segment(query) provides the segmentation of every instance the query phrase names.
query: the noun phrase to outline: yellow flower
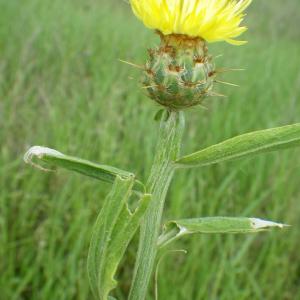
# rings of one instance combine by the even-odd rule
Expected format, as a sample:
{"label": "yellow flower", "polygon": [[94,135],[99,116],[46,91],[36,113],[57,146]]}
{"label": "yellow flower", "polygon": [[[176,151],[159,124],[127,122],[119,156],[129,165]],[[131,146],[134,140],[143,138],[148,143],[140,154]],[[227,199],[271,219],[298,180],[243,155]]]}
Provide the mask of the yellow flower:
{"label": "yellow flower", "polygon": [[252,0],[130,0],[131,5],[134,12],[137,17],[142,20],[146,27],[158,30],[165,35],[172,34],[182,34],[194,37],[199,37],[209,42],[226,41],[229,43],[239,45],[245,43],[234,39],[248,29],[240,24],[243,19],[245,9],[251,4]]}

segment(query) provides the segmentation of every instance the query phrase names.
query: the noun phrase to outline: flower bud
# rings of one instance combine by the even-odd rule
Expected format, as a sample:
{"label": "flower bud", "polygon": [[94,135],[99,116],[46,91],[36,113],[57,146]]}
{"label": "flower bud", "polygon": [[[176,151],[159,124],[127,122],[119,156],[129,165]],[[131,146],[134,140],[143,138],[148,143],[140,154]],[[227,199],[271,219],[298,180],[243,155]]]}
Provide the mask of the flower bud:
{"label": "flower bud", "polygon": [[161,43],[158,48],[149,50],[149,58],[146,64],[143,79],[143,83],[148,93],[149,97],[170,110],[179,110],[198,105],[202,103],[205,98],[209,95],[212,89],[216,72],[212,62],[212,58],[208,53],[206,43],[202,38],[196,37],[190,37],[186,35],[177,34],[164,35],[160,33]]}

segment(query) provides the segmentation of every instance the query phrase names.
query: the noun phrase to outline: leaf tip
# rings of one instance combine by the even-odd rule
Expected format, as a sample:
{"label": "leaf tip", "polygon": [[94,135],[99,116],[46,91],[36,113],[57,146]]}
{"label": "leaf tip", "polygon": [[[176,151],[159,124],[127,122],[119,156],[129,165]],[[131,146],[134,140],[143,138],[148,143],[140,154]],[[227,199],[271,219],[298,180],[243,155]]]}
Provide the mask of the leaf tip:
{"label": "leaf tip", "polygon": [[35,163],[34,162],[33,160],[35,157],[39,159],[42,159],[45,155],[62,156],[63,154],[58,151],[55,150],[50,148],[39,146],[33,146],[26,152],[23,158],[24,162],[28,164],[32,165],[32,166],[44,171],[52,171],[50,170],[45,168]]}
{"label": "leaf tip", "polygon": [[261,219],[257,218],[250,218],[251,227],[255,230],[262,230],[267,229],[273,227],[282,228],[290,226],[288,225],[274,222]]}

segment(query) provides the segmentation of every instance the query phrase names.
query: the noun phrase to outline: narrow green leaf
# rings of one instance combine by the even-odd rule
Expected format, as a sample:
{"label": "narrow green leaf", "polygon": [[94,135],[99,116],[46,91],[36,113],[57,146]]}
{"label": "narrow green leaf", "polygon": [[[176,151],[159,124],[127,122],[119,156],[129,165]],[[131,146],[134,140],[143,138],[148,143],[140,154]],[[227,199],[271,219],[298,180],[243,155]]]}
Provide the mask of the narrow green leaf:
{"label": "narrow green leaf", "polygon": [[198,167],[205,166],[225,161],[229,161],[245,157],[250,157],[257,154],[289,148],[293,147],[300,146],[300,123],[297,124],[253,132],[235,137],[225,141],[181,158],[176,161],[176,165],[179,167]]}
{"label": "narrow green leaf", "polygon": [[91,285],[93,292],[97,299],[102,300],[107,300],[109,295],[110,291],[116,287],[116,282],[114,278],[115,273],[129,243],[137,229],[140,223],[141,218],[145,212],[150,201],[150,195],[144,195],[141,199],[136,210],[132,214],[127,205],[128,200],[132,192],[132,187],[134,183],[134,178],[129,178],[123,179],[117,176],[111,191],[105,200],[103,207],[98,217],[94,227],[88,257],[88,272]]}
{"label": "narrow green leaf", "polygon": [[165,225],[163,234],[159,237],[158,246],[162,247],[168,244],[172,241],[181,237],[185,235],[199,233],[254,233],[271,229],[275,227],[282,228],[287,225],[282,224],[264,220],[256,218],[235,217],[203,217],[205,218],[186,219],[171,221]]}
{"label": "narrow green leaf", "polygon": [[24,161],[42,170],[47,171],[52,171],[59,167],[69,170],[110,183],[113,183],[117,175],[123,178],[129,178],[134,176],[132,173],[115,168],[110,166],[97,164],[92,162],[75,157],[65,155],[55,150],[45,147],[35,146],[30,148],[24,156]]}

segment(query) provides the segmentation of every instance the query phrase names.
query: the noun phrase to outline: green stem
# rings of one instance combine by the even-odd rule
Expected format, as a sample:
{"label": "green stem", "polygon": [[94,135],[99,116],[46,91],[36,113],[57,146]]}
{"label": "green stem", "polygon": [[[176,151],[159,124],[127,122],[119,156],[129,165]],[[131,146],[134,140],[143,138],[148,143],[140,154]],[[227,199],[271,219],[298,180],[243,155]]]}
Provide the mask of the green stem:
{"label": "green stem", "polygon": [[157,253],[157,245],[158,237],[160,232],[162,215],[166,196],[170,183],[174,173],[174,162],[179,154],[184,126],[184,116],[183,112],[171,112],[167,121],[162,118],[154,162],[151,171],[147,184],[147,191],[152,194],[152,201],[150,204],[141,226],[139,246],[132,285],[128,300],[145,300],[150,280],[154,267],[155,260]]}

